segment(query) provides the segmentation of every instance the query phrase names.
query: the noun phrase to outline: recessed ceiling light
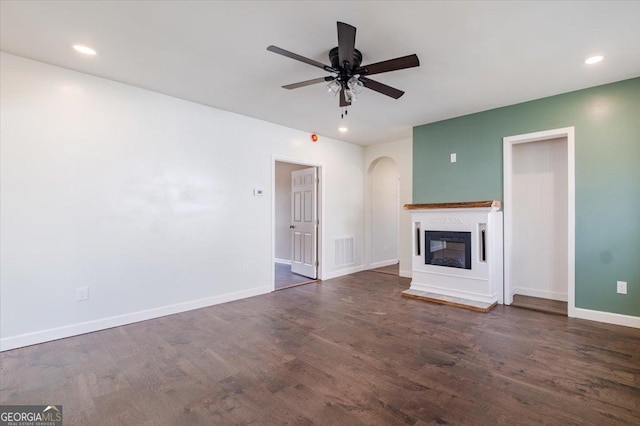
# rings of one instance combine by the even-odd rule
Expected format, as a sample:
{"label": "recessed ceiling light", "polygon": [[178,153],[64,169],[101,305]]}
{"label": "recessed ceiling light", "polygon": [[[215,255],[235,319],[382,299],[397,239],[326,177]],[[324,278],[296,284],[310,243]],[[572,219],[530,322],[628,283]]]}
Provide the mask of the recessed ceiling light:
{"label": "recessed ceiling light", "polygon": [[343,133],[348,131],[348,128],[346,127],[339,127],[338,130]]}
{"label": "recessed ceiling light", "polygon": [[595,64],[601,62],[604,58],[603,56],[597,55],[598,56],[593,56],[588,58],[583,62],[586,64]]}
{"label": "recessed ceiling light", "polygon": [[88,55],[96,55],[96,51],[93,49],[89,47],[82,45],[81,45],[78,44],[73,46],[74,49],[79,52]]}

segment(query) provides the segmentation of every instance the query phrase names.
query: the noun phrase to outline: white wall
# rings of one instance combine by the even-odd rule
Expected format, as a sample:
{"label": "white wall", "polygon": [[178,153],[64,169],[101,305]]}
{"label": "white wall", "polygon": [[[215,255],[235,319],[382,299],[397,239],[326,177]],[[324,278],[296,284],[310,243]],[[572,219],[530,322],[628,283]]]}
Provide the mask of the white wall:
{"label": "white wall", "polygon": [[399,179],[398,168],[394,160],[388,157],[381,157],[373,164],[368,176],[371,199],[371,225],[370,229],[371,237],[371,266],[384,266],[398,262],[398,249],[399,185]]}
{"label": "white wall", "polygon": [[[272,194],[273,160],[275,156],[323,165],[324,241],[336,235],[356,235],[356,265],[363,265],[363,147],[322,137],[315,144],[302,132],[122,84],[2,53],[0,83],[0,125],[1,145],[0,346],[6,349],[268,292],[273,288]],[[330,262],[321,262],[321,273],[326,277],[350,272],[334,268]],[[76,287],[89,286],[89,301],[75,302]],[[333,259],[333,245],[325,244],[320,259]],[[253,188],[263,188],[265,196],[253,197]]]}
{"label": "white wall", "polygon": [[[365,170],[370,171],[377,159],[384,157],[388,157],[394,160],[399,169],[399,186],[400,200],[398,208],[399,214],[399,245],[398,250],[401,276],[410,277],[412,264],[411,245],[412,238],[411,215],[402,208],[403,204],[412,204],[412,139],[403,140],[365,147],[364,154],[364,164]],[[365,180],[365,247],[371,247],[371,192],[369,181]],[[369,268],[372,262],[370,254],[372,250],[368,250],[365,263]]]}
{"label": "white wall", "polygon": [[292,223],[291,212],[291,172],[309,167],[308,166],[277,161],[275,169],[275,247],[275,259],[291,261],[292,247],[291,242],[291,231],[289,227]]}
{"label": "white wall", "polygon": [[512,293],[517,294],[567,301],[568,290],[567,275],[567,246],[568,236],[567,219],[568,215],[567,194],[567,139],[563,138],[536,142],[517,144],[513,146],[513,165],[512,188],[513,195],[512,210],[513,223],[512,228]]}

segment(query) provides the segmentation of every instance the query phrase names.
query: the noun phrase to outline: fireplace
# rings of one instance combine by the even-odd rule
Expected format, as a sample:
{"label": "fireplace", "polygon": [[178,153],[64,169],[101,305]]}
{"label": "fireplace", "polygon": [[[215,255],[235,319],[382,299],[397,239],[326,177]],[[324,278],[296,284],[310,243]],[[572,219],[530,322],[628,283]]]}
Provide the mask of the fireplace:
{"label": "fireplace", "polygon": [[451,203],[417,204],[405,205],[405,209],[411,210],[413,243],[412,252],[412,281],[409,289],[403,292],[403,296],[408,297],[444,300],[457,306],[474,306],[483,311],[492,307],[497,303],[503,303],[503,257],[502,214],[499,200]]}
{"label": "fireplace", "polygon": [[425,256],[425,264],[464,269],[471,269],[471,232],[435,231],[426,230],[425,233],[426,251]]}

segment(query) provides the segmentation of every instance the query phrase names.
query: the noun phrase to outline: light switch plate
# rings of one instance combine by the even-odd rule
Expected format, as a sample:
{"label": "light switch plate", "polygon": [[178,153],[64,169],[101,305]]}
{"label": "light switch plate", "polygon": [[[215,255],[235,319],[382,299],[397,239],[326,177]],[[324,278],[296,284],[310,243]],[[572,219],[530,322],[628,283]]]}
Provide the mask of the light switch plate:
{"label": "light switch plate", "polygon": [[451,163],[455,163],[457,160],[457,154],[455,153],[451,153],[450,155],[450,159]]}
{"label": "light switch plate", "polygon": [[627,294],[627,282],[623,281],[617,281],[617,293],[622,294]]}
{"label": "light switch plate", "polygon": [[261,189],[257,189],[257,188],[253,190],[254,197],[255,196],[262,196],[263,194],[263,190]]}

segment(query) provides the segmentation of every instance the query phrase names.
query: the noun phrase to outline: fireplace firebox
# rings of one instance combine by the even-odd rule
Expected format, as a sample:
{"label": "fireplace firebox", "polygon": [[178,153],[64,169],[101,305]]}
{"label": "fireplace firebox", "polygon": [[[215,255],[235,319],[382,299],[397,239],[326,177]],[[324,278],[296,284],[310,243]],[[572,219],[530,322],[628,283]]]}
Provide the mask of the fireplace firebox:
{"label": "fireplace firebox", "polygon": [[427,230],[425,233],[425,264],[465,269],[471,269],[471,232],[432,231]]}

